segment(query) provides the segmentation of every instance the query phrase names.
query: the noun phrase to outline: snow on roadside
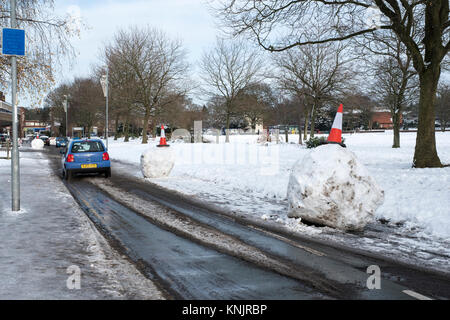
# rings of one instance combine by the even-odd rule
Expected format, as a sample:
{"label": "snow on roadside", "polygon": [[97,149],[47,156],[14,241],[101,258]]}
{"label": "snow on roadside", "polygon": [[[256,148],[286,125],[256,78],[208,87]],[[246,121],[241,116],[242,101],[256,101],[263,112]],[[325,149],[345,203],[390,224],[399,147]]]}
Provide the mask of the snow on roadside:
{"label": "snow on roadside", "polygon": [[[21,152],[21,212],[12,212],[10,208],[10,160],[0,160],[0,200],[0,257],[0,281],[2,285],[0,289],[0,299],[161,299],[162,295],[152,282],[139,273],[136,268],[112,249],[77,205],[60,180],[54,174],[47,159],[39,152]],[[81,290],[70,290],[65,286],[68,278],[67,268],[73,265],[78,266],[81,272]]]}
{"label": "snow on roadside", "polygon": [[[366,166],[371,175],[385,192],[384,202],[374,214],[379,221],[368,225],[363,232],[345,232],[327,227],[317,227],[304,224],[297,219],[288,217],[287,187],[291,170],[295,162],[305,156],[310,150],[296,144],[278,144],[272,143],[267,146],[256,144],[257,136],[231,136],[231,144],[190,144],[176,143],[171,146],[178,156],[170,177],[148,180],[161,186],[242,214],[250,215],[283,226],[292,232],[334,242],[387,256],[394,259],[444,272],[450,273],[450,167],[435,169],[411,169],[416,133],[401,133],[401,149],[392,149],[392,132],[344,135],[349,150],[355,153],[361,163]],[[137,140],[127,142],[110,140],[109,149],[113,164],[113,170],[120,170],[142,179],[139,165],[140,155],[150,147]],[[450,163],[450,132],[436,132],[438,153],[443,163]],[[297,137],[289,137],[289,141],[297,141]],[[158,144],[157,139],[149,144]]]}
{"label": "snow on roadside", "polygon": [[[286,194],[289,176],[293,164],[307,154],[308,150],[295,144],[271,144],[264,146],[256,144],[257,135],[246,135],[242,136],[231,136],[231,144],[171,144],[178,156],[174,169],[168,178],[150,180],[167,188],[208,200],[227,207],[261,217],[278,219],[286,223],[290,220],[285,217],[287,203]],[[450,168],[432,169],[411,169],[416,133],[401,133],[401,149],[392,149],[392,132],[344,135],[348,148],[355,153],[385,191],[385,202],[376,212],[376,218],[388,220],[393,224],[401,224],[408,230],[420,230],[429,235],[450,240]],[[128,143],[110,140],[110,153],[112,158],[132,163],[138,164],[142,152],[148,149],[148,145],[143,145],[137,139]],[[436,132],[438,152],[443,163],[450,163],[450,132]],[[295,136],[290,137],[290,141],[297,141]],[[151,144],[158,143],[156,138]],[[213,141],[215,137],[206,137]]]}

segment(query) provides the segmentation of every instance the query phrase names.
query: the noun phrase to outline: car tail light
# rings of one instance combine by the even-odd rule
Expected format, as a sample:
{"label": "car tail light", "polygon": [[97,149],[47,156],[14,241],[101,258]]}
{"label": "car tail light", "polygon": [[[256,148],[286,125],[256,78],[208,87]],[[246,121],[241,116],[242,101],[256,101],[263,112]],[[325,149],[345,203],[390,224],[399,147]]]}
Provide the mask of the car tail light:
{"label": "car tail light", "polygon": [[108,161],[109,159],[109,155],[106,151],[104,154],[103,152],[103,161]]}
{"label": "car tail light", "polygon": [[74,162],[74,155],[73,154],[69,154],[67,157],[67,162]]}

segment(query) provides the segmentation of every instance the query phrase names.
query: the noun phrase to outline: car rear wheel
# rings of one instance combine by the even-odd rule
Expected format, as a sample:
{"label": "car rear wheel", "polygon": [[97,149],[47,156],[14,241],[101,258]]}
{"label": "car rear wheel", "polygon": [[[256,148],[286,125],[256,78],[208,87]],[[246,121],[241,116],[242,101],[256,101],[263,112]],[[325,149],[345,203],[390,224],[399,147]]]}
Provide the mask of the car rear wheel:
{"label": "car rear wheel", "polygon": [[65,181],[66,179],[69,183],[70,182],[73,176],[72,172],[66,170],[64,171],[64,175]]}
{"label": "car rear wheel", "polygon": [[109,168],[104,174],[105,178],[110,178],[111,176],[111,169]]}

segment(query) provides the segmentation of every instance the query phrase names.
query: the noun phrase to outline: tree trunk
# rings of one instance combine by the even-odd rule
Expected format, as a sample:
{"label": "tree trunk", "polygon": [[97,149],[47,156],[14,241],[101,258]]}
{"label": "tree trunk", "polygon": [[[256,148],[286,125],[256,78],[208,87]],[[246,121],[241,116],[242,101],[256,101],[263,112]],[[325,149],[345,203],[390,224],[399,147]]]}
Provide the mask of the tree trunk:
{"label": "tree trunk", "polygon": [[150,121],[148,122],[150,122],[149,126],[149,130],[153,138],[154,137],[156,136],[155,119],[153,116]]}
{"label": "tree trunk", "polygon": [[230,114],[231,113],[227,112],[226,119],[226,141],[224,142],[228,143],[230,142],[229,139],[229,135],[230,119]]}
{"label": "tree trunk", "polygon": [[125,136],[124,142],[129,142],[129,110],[127,113],[125,122],[124,127],[124,138]]}
{"label": "tree trunk", "polygon": [[304,113],[304,117],[305,121],[304,126],[304,133],[303,140],[307,141],[308,137],[308,128],[309,112],[307,107],[306,106]]}
{"label": "tree trunk", "polygon": [[399,116],[395,116],[395,118],[393,118],[393,122],[394,126],[393,129],[394,135],[393,140],[393,144],[392,148],[400,148],[400,130],[399,126],[400,126],[398,118],[399,118]]}
{"label": "tree trunk", "polygon": [[393,144],[392,148],[400,148],[400,126],[401,112],[401,108],[397,107],[397,108],[393,113],[392,111],[393,129],[394,136],[393,139]]}
{"label": "tree trunk", "polygon": [[115,131],[114,140],[116,141],[118,138],[118,134],[119,124],[118,126],[119,118],[119,114],[118,112],[115,116]]}
{"label": "tree trunk", "polygon": [[315,125],[316,115],[316,111],[317,109],[315,104],[312,111],[311,120],[311,122],[310,127],[311,125],[310,134],[310,138],[313,138],[315,135]]}
{"label": "tree trunk", "polygon": [[149,124],[150,112],[149,107],[146,107],[145,112],[143,126],[143,133],[142,144],[147,144],[148,140],[147,131]]}
{"label": "tree trunk", "polygon": [[[299,138],[298,142],[301,146],[303,144],[302,139],[302,133],[300,127],[301,129],[301,120],[302,120],[300,116],[298,122],[298,128]],[[301,114],[301,113],[298,114],[302,115]]]}
{"label": "tree trunk", "polygon": [[434,167],[442,167],[436,148],[435,133],[435,105],[437,88],[440,75],[440,68],[439,65],[436,67],[429,66],[422,75],[420,73],[420,88],[419,111],[418,131],[417,133],[415,151],[413,163],[413,167],[419,168]]}

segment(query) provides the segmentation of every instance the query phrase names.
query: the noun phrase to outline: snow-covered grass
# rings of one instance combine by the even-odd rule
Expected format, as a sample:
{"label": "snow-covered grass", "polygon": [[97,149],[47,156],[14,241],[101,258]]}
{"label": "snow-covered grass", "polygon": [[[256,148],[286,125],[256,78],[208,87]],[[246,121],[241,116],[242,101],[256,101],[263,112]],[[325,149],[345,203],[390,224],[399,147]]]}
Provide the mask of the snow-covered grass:
{"label": "snow-covered grass", "polygon": [[[211,200],[219,204],[251,214],[266,217],[276,214],[288,224],[287,216],[287,189],[290,172],[295,162],[302,159],[310,150],[296,144],[275,144],[261,145],[257,143],[257,135],[231,136],[231,144],[224,144],[224,136],[220,137],[222,143],[196,144],[171,143],[178,157],[169,178],[151,179],[156,184],[188,194]],[[430,235],[450,239],[450,167],[435,169],[416,169],[411,167],[414,151],[416,133],[401,133],[401,149],[392,149],[392,131],[383,133],[344,134],[348,149],[354,152],[385,192],[385,201],[376,212],[376,216],[396,223],[401,223],[410,228],[418,227]],[[127,143],[110,139],[109,147],[110,154],[113,159],[139,164],[140,156],[150,146],[142,144],[138,138]],[[443,163],[450,163],[450,132],[436,132],[438,153]],[[298,142],[298,135],[289,135],[290,142]],[[205,136],[212,142],[216,141],[214,136]],[[149,144],[157,144],[159,139],[154,139]]]}

